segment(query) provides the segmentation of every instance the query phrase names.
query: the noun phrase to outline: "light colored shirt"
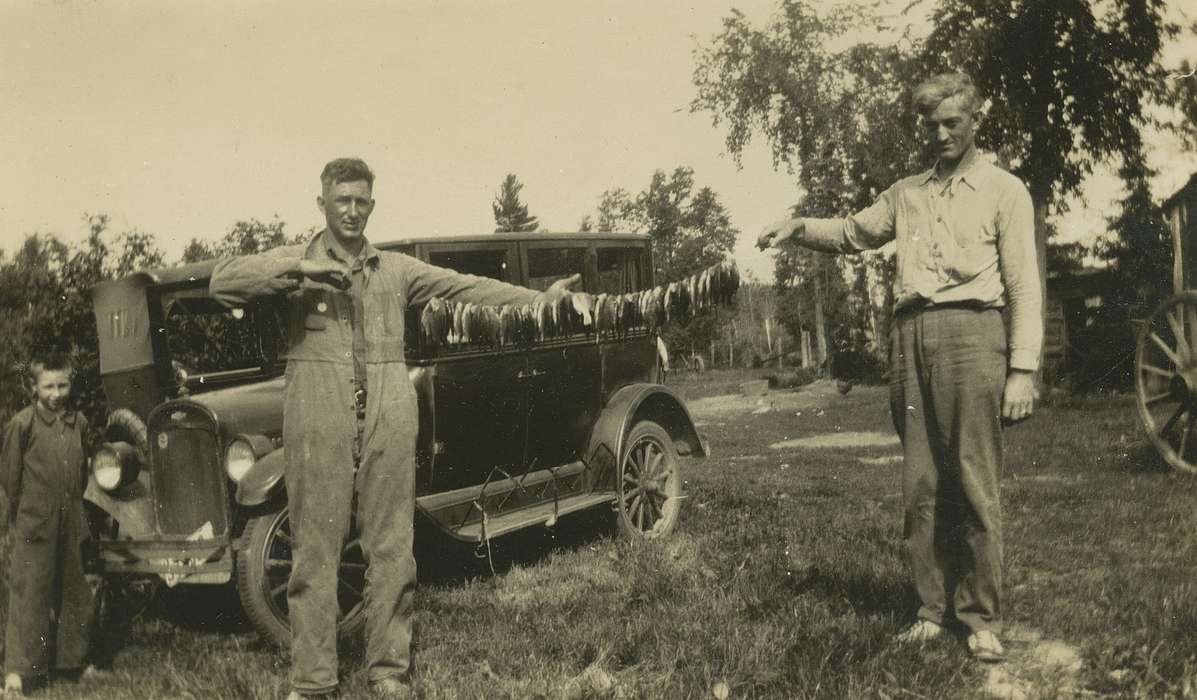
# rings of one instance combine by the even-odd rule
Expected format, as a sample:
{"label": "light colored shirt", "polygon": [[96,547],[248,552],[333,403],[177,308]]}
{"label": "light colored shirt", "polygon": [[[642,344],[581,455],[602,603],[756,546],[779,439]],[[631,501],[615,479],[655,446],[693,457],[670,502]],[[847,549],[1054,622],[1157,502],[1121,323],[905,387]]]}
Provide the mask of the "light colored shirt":
{"label": "light colored shirt", "polygon": [[941,180],[935,167],[895,183],[869,208],[842,219],[803,218],[805,229],[800,244],[818,250],[846,253],[878,248],[892,240],[896,241],[895,306],[897,310],[925,305],[974,302],[983,307],[1009,307],[1009,364],[1012,369],[1037,370],[1043,338],[1043,301],[1040,283],[1032,201],[1025,185],[1013,175],[980,158],[972,148],[950,177]]}

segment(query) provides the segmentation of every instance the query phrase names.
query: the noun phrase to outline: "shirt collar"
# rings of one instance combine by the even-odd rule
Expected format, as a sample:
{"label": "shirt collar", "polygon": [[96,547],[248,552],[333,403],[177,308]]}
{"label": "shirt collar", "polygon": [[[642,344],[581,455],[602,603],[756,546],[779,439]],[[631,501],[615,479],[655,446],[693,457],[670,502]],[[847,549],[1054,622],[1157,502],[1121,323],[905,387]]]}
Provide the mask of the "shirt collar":
{"label": "shirt collar", "polygon": [[[949,183],[955,180],[968,184],[972,189],[977,190],[979,185],[979,178],[976,166],[984,162],[975,146],[972,146],[965,155],[963,160],[958,165],[954,173],[950,176],[945,184]],[[922,174],[920,183],[924,185],[932,181],[939,181],[938,170],[939,160],[933,166]]]}
{"label": "shirt collar", "polygon": [[357,260],[361,260],[373,268],[377,267],[380,257],[379,251],[370,243],[368,239],[364,239],[364,244],[356,260],[351,260],[347,261],[342,259],[341,251],[329,229],[324,229],[313,241],[309,249],[309,253],[313,246],[319,245],[328,257],[347,263],[351,265]]}
{"label": "shirt collar", "polygon": [[76,418],[75,411],[67,409],[61,414],[57,414],[44,408],[39,402],[35,402],[35,414],[47,425],[52,427],[59,418],[65,423],[72,426],[75,424]]}

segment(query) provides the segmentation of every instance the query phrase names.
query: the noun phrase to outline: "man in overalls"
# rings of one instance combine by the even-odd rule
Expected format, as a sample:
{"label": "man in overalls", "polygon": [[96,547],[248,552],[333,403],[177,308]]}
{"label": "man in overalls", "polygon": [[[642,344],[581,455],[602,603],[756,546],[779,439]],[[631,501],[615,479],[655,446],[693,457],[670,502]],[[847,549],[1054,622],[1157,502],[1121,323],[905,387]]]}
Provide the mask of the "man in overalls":
{"label": "man in overalls", "polygon": [[324,168],[318,202],[328,227],[306,244],[277,248],[261,254],[222,261],[213,272],[209,288],[216,299],[234,307],[263,296],[285,295],[289,303],[289,343],[284,412],[285,477],[295,546],[288,596],[292,637],[292,697],[332,694],[338,683],[336,648],[338,568],[343,544],[349,532],[355,497],[362,546],[368,564],[365,593],[367,675],[374,692],[387,697],[407,697],[410,692],[410,649],[416,565],[412,553],[417,402],[404,357],[405,309],[433,298],[496,305],[518,305],[560,298],[579,277],[564,279],[542,293],[496,281],[435,267],[403,254],[376,250],[363,235],[373,207],[373,174],[361,159],[335,159]]}

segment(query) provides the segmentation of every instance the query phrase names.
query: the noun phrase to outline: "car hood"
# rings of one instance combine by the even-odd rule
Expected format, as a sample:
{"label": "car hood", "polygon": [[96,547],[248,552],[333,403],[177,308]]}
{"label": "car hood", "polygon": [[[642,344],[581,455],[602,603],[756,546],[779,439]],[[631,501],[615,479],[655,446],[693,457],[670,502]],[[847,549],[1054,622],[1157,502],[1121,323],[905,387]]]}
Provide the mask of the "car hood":
{"label": "car hood", "polygon": [[226,440],[239,433],[264,435],[270,437],[281,435],[283,422],[284,378],[280,376],[274,379],[223,389],[215,390],[192,396],[189,400],[205,407],[215,415],[222,434]]}

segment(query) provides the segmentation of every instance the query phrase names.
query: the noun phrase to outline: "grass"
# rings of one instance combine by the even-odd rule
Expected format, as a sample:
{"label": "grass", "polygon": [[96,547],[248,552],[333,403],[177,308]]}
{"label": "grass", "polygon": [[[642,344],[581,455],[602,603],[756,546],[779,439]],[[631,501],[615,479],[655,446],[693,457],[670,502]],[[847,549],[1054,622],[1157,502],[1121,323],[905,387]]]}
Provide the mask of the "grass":
{"label": "grass", "polygon": [[[726,689],[732,698],[981,698],[989,669],[969,661],[958,639],[943,639],[920,648],[895,646],[890,637],[910,621],[916,606],[901,557],[898,464],[860,459],[896,455],[896,447],[772,450],[769,445],[789,438],[839,431],[891,431],[883,389],[857,388],[844,397],[827,391],[822,411],[720,414],[702,426],[716,452],[706,461],[684,461],[687,499],[678,531],[665,542],[623,541],[591,515],[497,542],[495,576],[467,550],[439,548],[436,577],[423,583],[417,595],[416,684],[430,698],[702,698]],[[1031,664],[1028,642],[1012,641],[1006,669],[1031,697],[1192,697],[1197,690],[1197,478],[1166,471],[1144,442],[1130,398],[1066,399],[1044,407],[1031,422],[1009,429],[1004,492],[1006,532],[1006,619],[1010,628],[1065,642],[1080,653],[1081,668],[1066,680]],[[80,684],[54,684],[39,697],[220,698],[281,697],[286,692],[287,656],[265,645],[236,615],[235,597],[220,589],[180,587],[136,618],[107,676]],[[672,380],[689,399],[727,393],[753,373],[718,373]],[[342,653],[343,687],[351,698],[367,690],[358,651]]]}

